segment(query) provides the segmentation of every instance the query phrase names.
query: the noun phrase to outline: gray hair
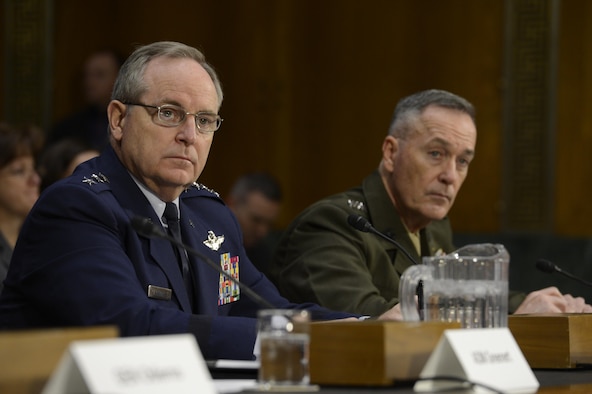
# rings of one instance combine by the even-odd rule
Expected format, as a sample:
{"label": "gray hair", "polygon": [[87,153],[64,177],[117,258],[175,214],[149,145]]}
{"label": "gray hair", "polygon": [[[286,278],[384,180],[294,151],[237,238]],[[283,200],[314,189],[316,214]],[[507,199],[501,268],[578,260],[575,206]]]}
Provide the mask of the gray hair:
{"label": "gray hair", "polygon": [[413,121],[429,106],[436,106],[460,111],[470,116],[475,124],[475,110],[473,105],[465,99],[452,93],[442,90],[432,89],[418,92],[400,100],[395,109],[389,128],[389,134],[396,137],[401,138],[407,137],[412,128]]}
{"label": "gray hair", "polygon": [[159,57],[180,58],[187,58],[192,59],[199,63],[206,71],[213,81],[218,97],[218,103],[221,105],[223,98],[221,83],[213,67],[207,63],[204,54],[197,49],[178,42],[168,41],[161,41],[138,47],[127,59],[122,66],[115,82],[111,98],[117,100],[124,102],[133,102],[139,100],[140,96],[148,89],[143,80],[145,70],[148,63],[155,58]]}

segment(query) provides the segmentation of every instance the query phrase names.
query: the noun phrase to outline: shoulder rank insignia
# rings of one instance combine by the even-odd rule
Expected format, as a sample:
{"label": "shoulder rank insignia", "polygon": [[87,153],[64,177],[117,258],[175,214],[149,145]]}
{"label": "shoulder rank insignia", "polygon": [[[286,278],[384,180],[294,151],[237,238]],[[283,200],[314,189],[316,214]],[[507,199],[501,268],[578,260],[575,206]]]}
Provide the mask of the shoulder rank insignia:
{"label": "shoulder rank insignia", "polygon": [[347,201],[349,207],[357,210],[364,211],[365,211],[365,203],[360,201],[349,199]]}
{"label": "shoulder rank insignia", "polygon": [[108,179],[105,175],[100,172],[98,174],[94,174],[94,173],[88,177],[84,176],[83,180],[81,182],[86,183],[90,186],[94,184],[101,183],[109,183]]}
{"label": "shoulder rank insignia", "polygon": [[224,235],[216,236],[214,232],[210,230],[209,232],[208,230],[208,238],[202,243],[205,245],[209,248],[214,251],[217,251],[225,239]]}
{"label": "shoulder rank insignia", "polygon": [[194,187],[199,190],[205,190],[209,192],[217,197],[220,197],[219,193],[209,188],[202,184],[197,182],[193,182],[192,185]]}

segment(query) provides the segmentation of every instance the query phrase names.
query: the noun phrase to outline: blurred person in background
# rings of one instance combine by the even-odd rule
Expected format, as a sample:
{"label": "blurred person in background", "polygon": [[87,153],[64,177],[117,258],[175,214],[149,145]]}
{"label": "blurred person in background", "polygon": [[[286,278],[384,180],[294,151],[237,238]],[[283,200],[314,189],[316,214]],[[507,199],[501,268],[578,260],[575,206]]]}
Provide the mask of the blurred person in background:
{"label": "blurred person in background", "polygon": [[99,155],[99,151],[78,140],[70,138],[54,143],[45,150],[40,159],[38,168],[41,179],[41,191],[45,190],[48,186],[59,180],[72,174],[77,166],[83,162]]}
{"label": "blurred person in background", "polygon": [[57,123],[50,133],[48,145],[64,139],[71,138],[77,139],[95,149],[99,151],[108,145],[108,121],[106,109],[110,101],[111,94],[116,77],[124,59],[115,51],[110,49],[104,49],[92,53],[85,62],[83,72],[83,99],[86,105],[82,110],[74,113]]}
{"label": "blurred person in background", "polygon": [[43,134],[39,129],[33,126],[15,126],[5,123],[0,123],[0,186],[0,236],[0,293],[3,287],[3,282],[6,276],[13,250],[23,222],[39,195],[40,178],[36,171],[35,160],[43,145]]}
{"label": "blurred person in background", "polygon": [[273,232],[274,226],[281,209],[282,197],[282,191],[279,182],[270,174],[263,172],[254,172],[245,174],[237,179],[232,187],[229,195],[226,200],[228,206],[236,216],[243,233],[243,244],[249,257],[258,269],[267,274],[276,245],[279,238],[278,232]]}

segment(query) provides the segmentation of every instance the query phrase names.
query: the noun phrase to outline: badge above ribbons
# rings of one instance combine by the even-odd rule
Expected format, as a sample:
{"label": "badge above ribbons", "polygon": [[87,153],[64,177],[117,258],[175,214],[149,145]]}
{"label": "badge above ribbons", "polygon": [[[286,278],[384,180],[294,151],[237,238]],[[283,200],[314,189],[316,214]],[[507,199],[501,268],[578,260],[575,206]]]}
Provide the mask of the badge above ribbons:
{"label": "badge above ribbons", "polygon": [[208,235],[207,239],[203,241],[203,244],[207,246],[209,248],[214,251],[218,250],[225,239],[224,235],[216,236],[214,232],[210,230],[209,232],[208,230]]}

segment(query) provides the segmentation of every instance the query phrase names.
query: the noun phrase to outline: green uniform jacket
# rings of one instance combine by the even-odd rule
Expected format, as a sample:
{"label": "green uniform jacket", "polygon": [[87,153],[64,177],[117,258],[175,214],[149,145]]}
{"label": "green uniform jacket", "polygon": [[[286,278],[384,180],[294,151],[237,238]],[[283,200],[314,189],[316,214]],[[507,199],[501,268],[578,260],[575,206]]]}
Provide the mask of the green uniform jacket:
{"label": "green uniform jacket", "polygon": [[[364,180],[362,185],[345,192],[329,197],[314,204],[299,215],[286,231],[281,239],[274,257],[270,276],[285,297],[295,302],[311,301],[332,309],[367,315],[376,316],[386,311],[398,303],[399,277],[413,263],[391,243],[374,234],[357,231],[346,222],[349,214],[358,214],[369,220],[377,230],[396,240],[412,255],[417,263],[422,263],[386,191],[379,174],[376,170]],[[454,251],[451,227],[447,219],[433,222],[420,232],[422,255],[432,255],[440,250],[447,253]]]}
{"label": "green uniform jacket", "polygon": [[[317,202],[301,213],[287,229],[280,241],[274,257],[269,275],[284,296],[294,302],[314,302],[331,309],[372,316],[380,315],[398,303],[399,280],[402,274],[412,263],[391,243],[372,233],[359,232],[347,223],[347,217],[351,214],[361,215],[370,221],[377,230],[394,239],[408,251],[417,263],[421,261],[376,170],[366,178],[360,186]],[[433,255],[440,251],[449,253],[455,250],[452,239],[452,232],[449,220],[445,219],[431,223],[420,232],[422,256]],[[510,292],[509,311],[514,312],[526,295],[519,292]]]}

